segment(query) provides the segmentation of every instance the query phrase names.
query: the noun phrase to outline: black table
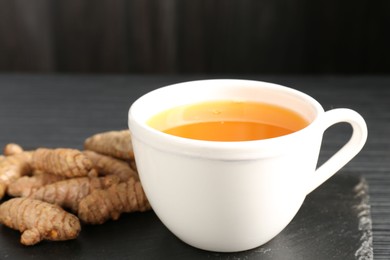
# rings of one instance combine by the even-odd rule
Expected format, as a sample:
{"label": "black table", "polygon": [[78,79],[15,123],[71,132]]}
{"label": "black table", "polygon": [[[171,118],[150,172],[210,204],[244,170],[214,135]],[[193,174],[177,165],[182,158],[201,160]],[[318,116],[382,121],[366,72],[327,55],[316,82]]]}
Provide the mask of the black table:
{"label": "black table", "polygon": [[[170,76],[129,75],[125,76],[65,75],[7,75],[0,75],[0,148],[10,142],[17,142],[26,148],[45,147],[69,147],[82,149],[83,140],[94,133],[116,129],[127,129],[127,111],[132,102],[146,92],[171,83],[197,79],[212,78],[204,75]],[[278,76],[231,75],[227,76],[214,76],[213,78],[240,78],[262,80],[281,84],[292,87],[307,93],[318,100],[326,110],[339,107],[347,107],[356,110],[366,119],[369,130],[368,141],[362,152],[338,173],[366,178],[369,188],[372,222],[374,255],[376,259],[390,259],[390,253],[390,77],[380,76],[365,77],[361,76],[340,77],[324,76]],[[320,159],[321,163],[345,142],[350,131],[349,127],[341,124],[328,130],[325,135]],[[0,237],[3,232],[15,239],[19,236],[14,232],[1,227]],[[95,227],[87,227],[90,231],[89,235],[93,236]],[[156,218],[152,213],[148,213],[144,218]],[[11,253],[1,256],[13,259]],[[39,258],[39,253],[35,254],[31,251],[33,257]],[[134,218],[142,218],[137,213]],[[60,247],[66,247],[66,241]],[[156,230],[163,230],[159,226]],[[140,255],[145,248],[141,248]],[[26,250],[20,246],[20,250]]]}

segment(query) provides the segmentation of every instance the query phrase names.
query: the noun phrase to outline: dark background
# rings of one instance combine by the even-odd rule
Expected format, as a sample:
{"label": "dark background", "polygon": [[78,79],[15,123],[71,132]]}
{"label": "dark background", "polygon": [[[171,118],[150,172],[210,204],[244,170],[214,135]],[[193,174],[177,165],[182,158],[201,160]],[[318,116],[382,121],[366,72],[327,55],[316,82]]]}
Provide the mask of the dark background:
{"label": "dark background", "polygon": [[386,74],[390,72],[390,0],[332,0],[324,1],[302,0],[56,0],[0,0],[0,72],[55,73],[245,73],[336,74]]}

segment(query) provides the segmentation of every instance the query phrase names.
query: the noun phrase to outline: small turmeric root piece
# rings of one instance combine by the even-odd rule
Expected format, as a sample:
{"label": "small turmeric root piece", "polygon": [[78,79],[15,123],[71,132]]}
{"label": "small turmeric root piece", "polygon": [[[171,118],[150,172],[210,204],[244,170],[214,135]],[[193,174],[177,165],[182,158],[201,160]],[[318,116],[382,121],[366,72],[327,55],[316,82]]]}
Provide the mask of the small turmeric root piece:
{"label": "small turmeric root piece", "polygon": [[75,239],[78,235],[81,229],[80,221],[76,216],[65,211],[58,206],[41,201],[27,198],[14,198],[5,202],[0,205],[0,223],[22,232],[21,241],[22,245],[33,245],[43,240],[52,240],[57,241]]}
{"label": "small turmeric root piece", "polygon": [[9,184],[7,191],[7,194],[14,197],[26,197],[33,193],[35,191],[43,186],[60,181],[65,179],[65,177],[57,175],[45,173],[39,173],[32,176],[24,176],[19,178],[13,182]]}
{"label": "small turmeric root piece", "polygon": [[110,219],[117,220],[122,213],[128,213],[138,211],[142,212],[151,209],[150,205],[147,199],[140,182],[131,177],[127,182],[118,183],[113,185],[107,189],[103,190],[95,190],[89,195],[80,201],[78,215],[81,221],[87,224],[101,224]]}
{"label": "small turmeric root piece", "polygon": [[132,146],[130,133],[129,130],[122,130],[120,131],[112,131],[96,134],[86,139],[84,143],[84,147],[86,150],[90,150],[106,155],[114,157],[119,159],[126,160],[134,160],[134,155]]}
{"label": "small turmeric root piece", "polygon": [[92,173],[93,175],[93,165],[90,159],[89,159],[83,154],[79,150],[63,148],[54,149],[38,148],[33,154],[32,163],[33,169],[57,175],[64,176],[69,178],[74,177],[80,177],[87,176]]}
{"label": "small turmeric root piece", "polygon": [[9,143],[4,147],[3,154],[7,156],[18,154],[22,153],[24,151],[22,147],[20,145],[13,143]]}
{"label": "small turmeric root piece", "polygon": [[50,184],[44,186],[36,190],[36,191],[29,195],[29,198],[33,199],[37,199],[69,209],[73,211],[73,212],[77,212],[79,203],[82,199],[88,195],[95,189],[103,189],[108,187],[114,184],[119,182],[119,178],[116,176],[107,176],[99,178],[95,177],[93,178],[85,177],[73,178],[60,181]]}
{"label": "small turmeric root piece", "polygon": [[129,164],[124,161],[108,156],[104,155],[91,151],[82,151],[92,162],[99,175],[114,175],[118,176],[121,182],[126,181],[131,177],[138,179],[138,174],[131,168]]}
{"label": "small turmeric root piece", "polygon": [[29,174],[31,171],[32,152],[23,152],[17,154],[5,157],[0,160],[0,200],[4,196],[8,186],[11,183],[22,176]]}

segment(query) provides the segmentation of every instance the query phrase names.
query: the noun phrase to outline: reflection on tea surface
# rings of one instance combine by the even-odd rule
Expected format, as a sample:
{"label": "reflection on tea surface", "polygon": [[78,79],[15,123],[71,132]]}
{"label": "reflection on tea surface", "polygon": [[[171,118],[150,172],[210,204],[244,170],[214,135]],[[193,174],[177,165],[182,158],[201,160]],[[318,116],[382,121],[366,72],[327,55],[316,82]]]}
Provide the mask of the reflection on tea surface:
{"label": "reflection on tea surface", "polygon": [[302,117],[294,111],[278,106],[265,103],[249,102],[224,101],[211,101],[187,105],[173,108],[162,112],[154,116],[148,121],[148,125],[160,131],[176,136],[193,139],[213,141],[245,141],[266,139],[285,135],[299,130],[307,126],[308,122]]}

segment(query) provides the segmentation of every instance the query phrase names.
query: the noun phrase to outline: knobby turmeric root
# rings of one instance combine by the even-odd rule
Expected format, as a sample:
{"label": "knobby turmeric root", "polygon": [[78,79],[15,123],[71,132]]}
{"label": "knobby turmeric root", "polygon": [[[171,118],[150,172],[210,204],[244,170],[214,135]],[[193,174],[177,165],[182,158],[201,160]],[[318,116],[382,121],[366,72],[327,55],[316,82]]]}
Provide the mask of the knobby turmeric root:
{"label": "knobby turmeric root", "polygon": [[32,152],[22,152],[9,156],[7,156],[0,160],[0,199],[2,199],[7,189],[8,185],[22,176],[29,174],[31,172]]}
{"label": "knobby turmeric root", "polygon": [[6,145],[3,150],[3,154],[7,156],[18,154],[23,152],[25,150],[19,145],[14,143],[10,143]]}
{"label": "knobby turmeric root", "polygon": [[21,241],[22,245],[33,245],[43,240],[64,240],[75,239],[78,235],[81,229],[80,220],[75,216],[65,211],[58,206],[37,200],[26,198],[14,198],[5,202],[0,205],[0,223],[22,232]]}
{"label": "knobby turmeric root", "polygon": [[86,155],[92,162],[99,175],[115,175],[119,177],[120,181],[127,181],[131,177],[138,179],[138,174],[131,168],[129,164],[124,161],[108,156],[103,155],[92,151],[83,151],[84,155]]}
{"label": "knobby turmeric root", "polygon": [[92,136],[86,139],[84,143],[84,148],[87,150],[91,150],[97,152],[101,154],[107,155],[121,159],[126,160],[134,160],[134,155],[132,146],[130,133],[129,130],[122,130],[120,131],[112,131],[100,133]]}
{"label": "knobby turmeric root", "polygon": [[28,196],[35,191],[45,185],[60,181],[65,179],[65,177],[57,175],[45,173],[39,172],[41,173],[36,173],[32,176],[24,176],[19,178],[13,182],[8,185],[7,193],[9,196],[16,197],[26,197]]}
{"label": "knobby turmeric root", "polygon": [[100,189],[95,190],[89,195],[82,199],[79,204],[78,215],[81,221],[87,224],[101,224],[110,219],[117,220],[122,213],[128,213],[138,211],[142,212],[151,209],[150,205],[146,197],[142,187],[139,181],[131,178],[126,182],[122,182],[111,186],[107,189],[102,190]]}
{"label": "knobby turmeric root", "polygon": [[[150,205],[140,183],[135,163],[130,134],[128,130],[113,131],[97,134],[86,139],[84,145],[87,150],[82,152],[78,150],[65,148],[53,149],[39,148],[33,151],[24,151],[22,147],[13,143],[6,145],[3,151],[5,156],[0,155],[0,200],[6,191],[12,197],[22,196],[22,198],[13,198],[0,205],[0,223],[21,231],[21,243],[25,245],[32,245],[44,240],[64,240],[76,238],[81,229],[80,220],[87,224],[100,224],[110,219],[116,220],[124,212],[145,211],[151,209]],[[63,210],[67,209],[78,215],[79,218]]]}
{"label": "knobby turmeric root", "polygon": [[81,177],[90,175],[94,175],[98,174],[94,171],[92,162],[82,152],[78,151],[80,150],[63,148],[53,149],[40,148],[35,150],[33,154],[32,163],[33,169],[57,175],[64,176],[69,178],[74,177]]}
{"label": "knobby turmeric root", "polygon": [[78,209],[78,205],[81,200],[88,195],[95,189],[104,189],[114,184],[119,182],[119,177],[111,175],[113,176],[100,177],[102,178],[95,177],[93,178],[86,177],[82,177],[67,179],[43,186],[31,194],[30,193],[29,198],[41,200],[49,203],[57,205],[70,210],[76,213]]}

